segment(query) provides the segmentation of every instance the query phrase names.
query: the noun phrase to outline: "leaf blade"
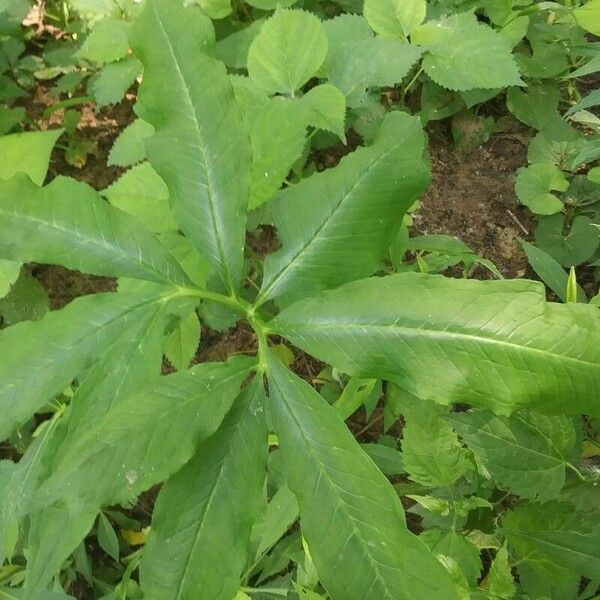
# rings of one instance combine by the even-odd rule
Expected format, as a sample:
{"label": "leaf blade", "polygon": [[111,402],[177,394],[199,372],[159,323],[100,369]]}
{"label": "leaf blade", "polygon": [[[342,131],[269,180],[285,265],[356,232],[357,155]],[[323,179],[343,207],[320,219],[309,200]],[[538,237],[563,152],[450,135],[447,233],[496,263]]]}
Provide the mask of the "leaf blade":
{"label": "leaf blade", "polygon": [[[231,600],[238,588],[249,545],[251,525],[263,504],[263,487],[267,457],[267,430],[263,412],[262,382],[256,378],[243,392],[217,432],[199,448],[195,456],[175,475],[169,479],[160,492],[153,516],[152,527],[145,549],[141,567],[142,588],[148,600],[182,600],[196,598],[198,590],[215,600]],[[220,544],[227,544],[227,552],[222,554],[205,551]],[[173,506],[178,506],[177,514],[172,510]]]}
{"label": "leaf blade", "polygon": [[578,304],[562,305],[546,302],[543,286],[534,282],[457,280],[420,274],[398,274],[380,278],[365,279],[296,303],[285,310],[272,322],[272,329],[306,351],[351,375],[391,380],[418,397],[444,403],[465,402],[490,408],[499,414],[508,415],[518,407],[527,406],[545,414],[600,413],[600,404],[597,399],[600,385],[600,316],[594,308]]}
{"label": "leaf blade", "polygon": [[[155,128],[155,134],[145,142],[150,163],[167,184],[174,218],[194,246],[210,261],[220,286],[232,291],[238,287],[241,277],[245,229],[245,211],[248,199],[250,172],[250,151],[249,140],[243,127],[230,82],[223,64],[209,57],[206,52],[215,41],[211,21],[195,7],[186,9],[175,3],[162,0],[151,0],[133,27],[132,46],[144,66],[144,80],[140,89],[141,117]],[[173,90],[172,94],[164,95],[164,89]]]}
{"label": "leaf blade", "polygon": [[[282,192],[272,212],[282,241],[282,249],[266,258],[264,279],[257,303],[283,294],[290,295],[336,286],[358,277],[373,273],[379,265],[383,253],[400,225],[404,212],[424,189],[430,175],[422,159],[422,132],[419,120],[400,113],[391,113],[383,123],[380,138],[372,146],[360,149],[344,158],[336,169],[319,173]],[[311,204],[305,198],[316,199]]]}
{"label": "leaf blade", "polygon": [[453,586],[443,568],[417,537],[407,531],[400,502],[388,481],[362,451],[342,421],[313,388],[288,371],[273,357],[269,357],[269,380],[271,396],[269,407],[282,450],[287,456],[285,463],[288,484],[297,497],[300,508],[302,530],[321,579],[334,600],[360,600],[372,594],[381,599],[398,600],[419,597],[447,599],[456,597]]}
{"label": "leaf blade", "polygon": [[98,193],[86,185],[68,178],[57,177],[47,187],[39,188],[25,178],[19,176],[5,182],[0,182],[0,227],[5,232],[0,243],[0,255],[13,260],[58,264],[69,268],[100,275],[131,277],[161,283],[189,284],[190,280],[174,257],[160,244],[153,234],[132,217],[107,204]]}

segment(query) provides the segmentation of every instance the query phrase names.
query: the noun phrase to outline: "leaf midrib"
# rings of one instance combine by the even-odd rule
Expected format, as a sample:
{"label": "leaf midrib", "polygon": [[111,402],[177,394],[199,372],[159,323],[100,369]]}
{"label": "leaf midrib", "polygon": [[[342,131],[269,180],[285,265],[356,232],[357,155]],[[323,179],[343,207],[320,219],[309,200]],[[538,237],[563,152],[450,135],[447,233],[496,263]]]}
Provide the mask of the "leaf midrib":
{"label": "leaf midrib", "polygon": [[[225,281],[231,292],[234,289],[232,276],[226,259],[223,240],[220,234],[221,228],[223,224],[214,201],[213,193],[212,173],[208,166],[206,147],[201,131],[200,124],[194,106],[189,88],[171,42],[158,11],[154,10],[155,16],[175,67],[176,74],[181,81],[187,103],[191,111],[193,121],[195,124],[195,131],[199,142],[198,147],[202,153],[202,157],[207,181],[207,196],[213,235],[216,242],[219,255],[219,262],[225,276]],[[223,230],[227,229],[223,226]]]}
{"label": "leaf midrib", "polygon": [[[352,535],[357,539],[365,557],[371,565],[376,579],[380,584],[382,589],[390,600],[397,600],[385,581],[380,574],[377,562],[372,559],[371,555],[366,548],[366,544],[363,541],[364,537],[357,528],[353,517],[346,509],[346,504],[341,498],[338,493],[338,487],[330,477],[324,463],[319,458],[310,442],[310,438],[305,435],[302,425],[290,408],[282,389],[276,382],[272,380],[278,389],[280,397],[287,408],[287,413],[294,422],[307,451],[307,455],[313,458],[315,464],[320,465],[319,476],[326,480],[329,488],[338,501],[338,505],[347,517],[347,522],[351,523]],[[412,578],[400,568],[399,570],[408,578]]]}
{"label": "leaf midrib", "polygon": [[[326,329],[333,329],[345,332],[355,328],[380,330],[393,329],[397,331],[397,335],[401,335],[401,331],[405,333],[404,337],[419,336],[421,335],[436,338],[448,339],[459,338],[478,344],[486,344],[504,346],[522,351],[529,351],[557,359],[570,361],[600,370],[600,364],[572,356],[556,353],[532,346],[521,345],[487,336],[480,336],[454,331],[449,332],[437,329],[409,328],[405,326],[400,326],[396,323],[383,324],[365,323],[319,323],[313,321],[309,323],[296,324],[298,330],[304,328],[313,329],[317,328]],[[285,338],[289,335],[285,333],[285,324],[277,327],[277,332]],[[291,327],[295,325],[290,323]]]}
{"label": "leaf midrib", "polygon": [[[353,195],[358,187],[362,184],[364,180],[374,168],[402,145],[409,134],[408,133],[400,139],[391,148],[380,155],[372,162],[368,165],[360,176],[344,195],[343,193],[338,202],[334,204],[329,214],[318,227],[313,236],[303,243],[287,263],[271,281],[264,291],[261,291],[257,299],[257,304],[263,302],[268,298],[271,291],[290,269],[296,268],[297,263],[301,260],[301,255],[318,239],[321,234],[329,225],[348,198]],[[362,148],[366,151],[373,148],[373,146]]]}
{"label": "leaf midrib", "polygon": [[130,253],[125,252],[123,248],[115,243],[110,244],[102,234],[102,243],[98,237],[90,237],[83,235],[77,227],[72,229],[61,226],[55,221],[51,222],[38,217],[30,213],[22,213],[15,210],[7,210],[3,211],[0,204],[0,212],[4,212],[7,216],[35,225],[39,225],[38,230],[43,227],[50,230],[53,230],[69,238],[75,237],[82,242],[74,248],[83,247],[95,247],[103,251],[110,250],[108,251],[118,250],[121,258],[127,258],[131,260],[132,264],[139,265],[148,272],[159,276],[162,281],[166,283],[174,283],[167,274],[156,270],[153,263],[149,263],[142,259],[142,253],[138,252],[135,256]]}
{"label": "leaf midrib", "polygon": [[217,491],[222,486],[222,476],[226,466],[230,453],[233,448],[233,440],[239,433],[239,428],[236,426],[232,436],[228,441],[227,450],[223,456],[219,466],[218,471],[214,479],[215,483],[212,487],[204,508],[198,520],[197,526],[195,528],[194,540],[189,552],[186,556],[184,567],[181,578],[179,582],[174,600],[181,600],[182,596],[184,584],[191,566],[191,562],[208,518],[207,516],[216,497]]}

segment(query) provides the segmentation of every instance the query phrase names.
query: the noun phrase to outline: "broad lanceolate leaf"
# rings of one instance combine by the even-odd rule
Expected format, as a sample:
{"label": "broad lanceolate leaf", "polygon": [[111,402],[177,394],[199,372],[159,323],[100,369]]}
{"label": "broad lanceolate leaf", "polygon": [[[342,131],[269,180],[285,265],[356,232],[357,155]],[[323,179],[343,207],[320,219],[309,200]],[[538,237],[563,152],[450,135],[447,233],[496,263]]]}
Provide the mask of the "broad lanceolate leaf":
{"label": "broad lanceolate leaf", "polygon": [[[49,477],[61,458],[80,435],[137,389],[148,386],[151,381],[158,378],[162,362],[162,344],[165,321],[165,307],[153,305],[130,326],[104,357],[92,367],[78,388],[66,413],[54,435],[41,451],[36,453],[27,473],[26,485],[17,486],[17,490],[9,494],[6,508],[16,516],[27,514],[32,510],[39,485]],[[34,512],[31,517],[29,531],[29,545],[31,549],[28,556],[27,577],[33,587],[39,582],[47,581],[60,567],[86,535],[100,507],[97,503],[68,502],[60,503]],[[23,492],[18,496],[19,486]]]}
{"label": "broad lanceolate leaf", "polygon": [[256,378],[242,393],[216,433],[200,447],[191,461],[166,482],[159,494],[153,515],[152,527],[141,565],[141,582],[146,600],[231,600],[239,588],[241,575],[247,558],[251,527],[264,504],[263,490],[267,457],[267,430],[264,409],[264,395],[261,378]]}
{"label": "broad lanceolate leaf", "polygon": [[110,206],[89,186],[71,179],[60,177],[53,180],[47,187],[39,188],[22,175],[0,183],[0,229],[4,232],[0,241],[0,257],[14,260],[56,264],[89,273],[136,278],[161,283],[173,282],[183,285],[189,284],[190,280],[172,255],[161,246],[153,234],[132,217]]}
{"label": "broad lanceolate leaf", "polygon": [[590,517],[576,512],[570,504],[551,501],[544,504],[531,503],[520,507],[508,513],[502,525],[502,530],[508,540],[509,546],[515,549],[518,555],[528,562],[542,566],[550,562],[565,567],[577,575],[582,575],[592,579],[597,578],[600,568],[600,532],[596,523],[591,522]]}
{"label": "broad lanceolate leaf", "polygon": [[[543,282],[565,303],[568,281],[568,276],[564,268],[551,256],[536,246],[524,240],[519,240],[520,244],[525,252],[530,265]],[[578,300],[584,302],[586,299],[585,291],[578,285]]]}
{"label": "broad lanceolate leaf", "polygon": [[422,598],[446,600],[457,598],[453,586],[445,570],[419,539],[407,530],[400,502],[391,485],[361,449],[333,408],[326,403],[312,387],[287,370],[274,356],[269,361],[270,410],[284,456],[287,483],[298,498],[302,530],[321,580],[333,600],[361,600],[372,597],[381,600],[396,600]]}
{"label": "broad lanceolate leaf", "polygon": [[451,420],[460,435],[477,457],[491,478],[501,487],[505,487],[510,491],[526,498],[537,498],[542,501],[556,497],[564,484],[566,464],[571,460],[576,448],[577,435],[572,418],[564,416],[545,416],[532,411],[520,411],[509,417],[498,417],[487,411],[472,411],[452,415]]}
{"label": "broad lanceolate leaf", "polygon": [[[57,568],[56,561],[48,562],[47,554],[40,551],[58,547],[56,527],[67,527],[72,550],[91,525],[99,508],[113,504],[129,502],[143,491],[160,482],[179,469],[192,457],[200,443],[215,432],[234,401],[240,386],[254,360],[239,356],[226,363],[207,363],[190,370],[165,377],[161,381],[136,392],[119,401],[113,408],[86,427],[79,427],[62,447],[50,468],[51,475],[40,487],[36,501],[41,509],[33,518],[29,536],[29,566],[25,586],[32,591],[46,584]],[[70,530],[72,521],[75,537]]]}
{"label": "broad lanceolate leaf", "polygon": [[283,311],[274,321],[272,329],[306,351],[347,373],[361,377],[389,379],[417,396],[442,403],[465,402],[490,408],[499,414],[509,414],[520,406],[526,406],[547,414],[600,414],[600,315],[596,307],[575,304],[563,305],[546,302],[543,285],[527,281],[490,281],[458,280],[420,274],[399,274],[381,278],[366,279],[297,303]]}
{"label": "broad lanceolate leaf", "polygon": [[468,90],[476,88],[496,88],[522,84],[516,64],[507,41],[489,26],[479,22],[473,13],[466,12],[450,16],[438,22],[429,22],[419,28],[413,33],[411,40],[418,44],[428,45],[430,49],[423,60],[423,67],[431,79],[443,87],[454,90]]}
{"label": "broad lanceolate leaf", "polygon": [[446,487],[451,485],[465,473],[470,466],[465,452],[452,428],[444,418],[447,409],[428,401],[414,399],[414,404],[402,410],[406,420],[406,424],[403,430],[402,453],[405,469],[413,481],[429,486],[438,487]]}
{"label": "broad lanceolate leaf", "polygon": [[319,19],[309,12],[293,9],[278,9],[271,18],[266,21],[251,45],[248,54],[248,74],[255,84],[269,94],[281,93],[293,96],[296,91],[317,73],[327,54],[327,38]]}
{"label": "broad lanceolate leaf", "polygon": [[49,313],[42,320],[19,323],[0,332],[0,354],[3,358],[0,364],[0,409],[2,416],[0,427],[0,439],[4,439],[12,430],[21,424],[54,395],[60,391],[80,373],[90,361],[104,352],[130,322],[135,322],[146,310],[148,305],[158,300],[155,295],[120,294],[96,294],[75,300],[62,310]]}
{"label": "broad lanceolate leaf", "polygon": [[237,287],[241,278],[245,232],[245,211],[248,199],[250,172],[250,143],[241,121],[230,81],[223,64],[205,54],[214,42],[214,33],[210,19],[195,7],[185,8],[180,3],[167,0],[150,0],[144,12],[136,21],[133,31],[133,47],[144,66],[144,78],[140,89],[141,117],[155,128],[156,134],[145,142],[151,164],[168,185],[174,218],[195,247],[209,260],[220,287],[232,289]]}
{"label": "broad lanceolate leaf", "polygon": [[62,128],[43,132],[26,132],[13,134],[0,137],[0,179],[9,179],[18,173],[26,173],[34,183],[41,185],[45,179],[52,149],[57,140],[64,131]]}
{"label": "broad lanceolate leaf", "polygon": [[237,357],[225,363],[204,363],[188,371],[183,371],[164,378],[160,382],[129,396],[86,429],[81,429],[56,462],[52,471],[52,477],[44,484],[40,502],[62,497],[97,503],[101,506],[108,502],[125,502],[180,468],[192,455],[197,445],[216,430],[237,394],[240,385],[253,365],[253,358]]}
{"label": "broad lanceolate leaf", "polygon": [[314,175],[287,189],[280,194],[273,209],[273,215],[283,247],[265,260],[265,273],[259,302],[284,294],[290,296],[339,285],[351,279],[373,273],[379,266],[384,250],[388,247],[400,224],[405,212],[425,188],[429,177],[422,155],[423,135],[419,119],[397,112],[387,116],[381,128],[380,135],[372,146],[360,149],[343,159],[337,168]]}

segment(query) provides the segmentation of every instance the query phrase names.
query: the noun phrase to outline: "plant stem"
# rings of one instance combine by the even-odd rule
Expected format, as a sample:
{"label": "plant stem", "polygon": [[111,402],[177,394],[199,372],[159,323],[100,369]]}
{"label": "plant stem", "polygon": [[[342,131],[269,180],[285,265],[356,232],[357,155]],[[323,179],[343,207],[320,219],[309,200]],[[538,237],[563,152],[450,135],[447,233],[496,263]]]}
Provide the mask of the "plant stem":
{"label": "plant stem", "polygon": [[418,78],[422,73],[423,71],[423,67],[420,67],[417,71],[413,78],[410,81],[404,89],[402,93],[402,100],[403,102],[407,94]]}
{"label": "plant stem", "polygon": [[258,357],[259,361],[257,370],[260,374],[265,372],[267,365],[267,358],[268,342],[267,337],[268,329],[262,317],[257,311],[257,305],[252,305],[244,300],[234,295],[226,295],[196,288],[179,287],[177,292],[166,297],[167,300],[177,296],[182,296],[195,297],[205,301],[211,301],[226,306],[239,313],[244,315],[254,331],[258,340]]}
{"label": "plant stem", "polygon": [[288,589],[278,588],[257,588],[245,587],[241,590],[246,593],[266,593],[284,597],[288,597]]}

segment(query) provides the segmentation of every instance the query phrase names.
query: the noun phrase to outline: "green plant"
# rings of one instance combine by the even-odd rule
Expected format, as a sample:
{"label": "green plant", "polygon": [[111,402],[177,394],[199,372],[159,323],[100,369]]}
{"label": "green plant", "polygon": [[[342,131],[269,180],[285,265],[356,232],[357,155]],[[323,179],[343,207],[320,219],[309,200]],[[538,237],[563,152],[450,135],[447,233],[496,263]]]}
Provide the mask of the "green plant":
{"label": "green plant", "polygon": [[[269,31],[251,53],[250,78],[231,76],[216,58],[213,23],[196,7],[185,8],[169,0],[150,0],[133,28],[132,47],[145,72],[136,109],[141,121],[119,139],[115,162],[138,165],[100,194],[82,183],[60,176],[45,186],[21,173],[0,181],[0,258],[18,263],[42,262],[119,279],[119,292],[82,297],[38,320],[19,323],[0,331],[0,438],[31,436],[21,460],[0,462],[0,555],[15,561],[0,572],[3,581],[22,586],[20,598],[63,598],[79,571],[108,598],[173,598],[235,599],[284,597],[348,599],[511,598],[518,592],[510,569],[518,564],[521,589],[531,597],[592,597],[597,583],[599,530],[593,518],[593,474],[582,473],[581,446],[598,428],[591,418],[583,434],[578,417],[600,415],[600,314],[595,306],[547,303],[542,285],[533,282],[457,280],[420,273],[394,273],[386,260],[406,213],[429,183],[420,120],[398,110],[386,115],[365,144],[332,169],[308,176],[299,169],[280,191],[292,163],[286,147],[265,142],[299,128],[303,147],[308,127],[341,134],[339,96],[325,85],[305,89],[325,58],[319,20],[301,11],[278,11],[280,29]],[[115,561],[121,554],[111,525],[126,518],[117,509],[161,483],[145,548],[129,555],[119,585],[109,591],[98,584],[86,563],[82,541],[93,527],[100,547]],[[189,367],[200,337],[199,318],[216,327],[245,320],[256,336],[257,354]],[[400,454],[395,440],[361,447],[342,420],[363,404],[372,408],[385,387],[387,427],[403,414],[406,422]],[[262,263],[244,249],[249,207],[269,209],[282,246]],[[286,342],[330,365],[328,391],[340,396],[330,405],[318,391],[284,365],[291,351]],[[412,249],[457,256],[467,266],[480,259],[457,241],[414,239]],[[285,48],[302,33],[312,54],[287,61],[273,50],[271,36]],[[409,499],[425,530],[419,537],[408,528],[398,495]],[[164,353],[179,372],[160,376]],[[393,486],[383,473],[411,477]],[[481,550],[489,560],[482,583]],[[451,411],[455,404],[472,406],[470,411]],[[301,534],[289,529],[299,516]],[[140,588],[131,577],[139,565]],[[581,576],[588,586],[579,594]]]}

